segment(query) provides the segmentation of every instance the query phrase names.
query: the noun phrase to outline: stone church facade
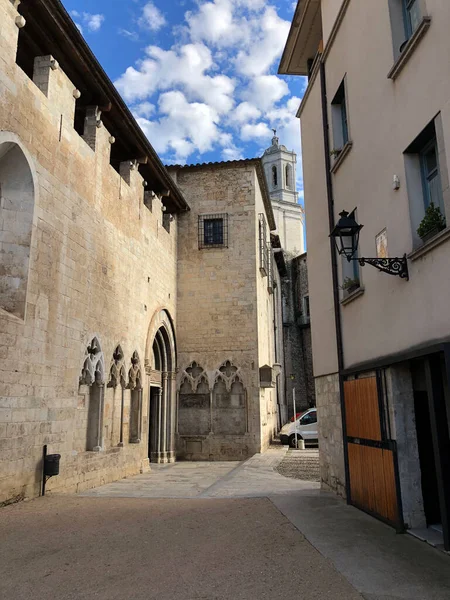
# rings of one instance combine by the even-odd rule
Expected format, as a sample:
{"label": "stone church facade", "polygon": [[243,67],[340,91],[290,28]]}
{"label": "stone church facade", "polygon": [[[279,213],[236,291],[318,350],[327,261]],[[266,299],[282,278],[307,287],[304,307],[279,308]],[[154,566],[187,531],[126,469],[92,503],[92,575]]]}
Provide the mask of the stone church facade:
{"label": "stone church facade", "polygon": [[[270,248],[265,247],[266,276],[262,277],[259,251],[261,214],[265,221],[267,242],[275,225],[257,162],[208,172],[209,184],[200,171],[182,170],[172,179],[58,0],[0,1],[0,503],[40,495],[43,447],[62,456],[60,475],[49,482],[48,491],[76,492],[148,469],[150,462],[173,462],[178,456],[220,459],[248,456],[265,448],[277,426],[277,362],[273,327],[276,296],[268,290],[279,275]],[[215,249],[198,249],[200,212],[228,213],[230,251],[215,258]],[[199,429],[208,439],[198,453],[198,432],[190,429],[192,401],[197,402]],[[202,282],[207,295],[199,295],[196,274],[201,273],[203,259],[210,278]],[[216,225],[202,224],[206,243],[217,234]],[[215,335],[219,350],[214,356],[208,345]],[[205,190],[197,203],[194,187]],[[249,246],[239,245],[242,236]]]}

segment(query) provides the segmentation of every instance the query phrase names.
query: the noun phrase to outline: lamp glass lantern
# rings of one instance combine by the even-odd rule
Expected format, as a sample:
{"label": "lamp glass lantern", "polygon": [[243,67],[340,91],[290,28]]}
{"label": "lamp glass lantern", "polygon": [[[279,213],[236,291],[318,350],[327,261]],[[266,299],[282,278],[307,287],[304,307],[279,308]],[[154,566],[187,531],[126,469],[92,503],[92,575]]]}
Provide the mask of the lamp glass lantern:
{"label": "lamp glass lantern", "polygon": [[347,211],[343,211],[339,214],[340,218],[330,235],[334,238],[339,255],[344,255],[348,261],[351,261],[357,252],[358,248],[360,232],[363,226],[358,224],[355,219],[354,210],[350,215]]}

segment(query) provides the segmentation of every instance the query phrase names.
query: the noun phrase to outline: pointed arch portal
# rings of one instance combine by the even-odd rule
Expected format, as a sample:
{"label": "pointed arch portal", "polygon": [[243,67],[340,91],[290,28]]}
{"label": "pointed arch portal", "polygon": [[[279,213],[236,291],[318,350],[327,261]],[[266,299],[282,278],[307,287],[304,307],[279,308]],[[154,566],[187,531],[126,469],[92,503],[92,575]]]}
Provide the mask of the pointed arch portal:
{"label": "pointed arch portal", "polygon": [[148,431],[148,455],[151,462],[158,463],[175,462],[175,432],[176,398],[175,376],[176,366],[176,353],[175,336],[171,317],[166,310],[161,310],[155,314],[150,325],[147,343],[145,367],[150,379]]}

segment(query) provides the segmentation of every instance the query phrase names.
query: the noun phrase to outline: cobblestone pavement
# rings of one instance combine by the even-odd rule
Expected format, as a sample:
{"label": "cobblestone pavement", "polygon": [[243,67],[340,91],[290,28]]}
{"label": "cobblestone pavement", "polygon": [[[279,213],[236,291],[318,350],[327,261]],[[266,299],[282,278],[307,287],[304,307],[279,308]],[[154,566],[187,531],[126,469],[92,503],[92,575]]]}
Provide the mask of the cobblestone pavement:
{"label": "cobblestone pavement", "polygon": [[298,450],[290,449],[277,468],[277,472],[285,477],[297,479],[304,481],[320,482],[319,451],[318,449],[314,449]]}
{"label": "cobblestone pavement", "polygon": [[257,454],[244,462],[178,462],[167,465],[152,465],[151,472],[126,479],[84,492],[83,496],[150,498],[223,498],[264,497],[319,489],[319,483],[312,481],[303,481],[285,477],[276,470],[287,454],[287,448],[279,445],[272,447],[263,454]]}

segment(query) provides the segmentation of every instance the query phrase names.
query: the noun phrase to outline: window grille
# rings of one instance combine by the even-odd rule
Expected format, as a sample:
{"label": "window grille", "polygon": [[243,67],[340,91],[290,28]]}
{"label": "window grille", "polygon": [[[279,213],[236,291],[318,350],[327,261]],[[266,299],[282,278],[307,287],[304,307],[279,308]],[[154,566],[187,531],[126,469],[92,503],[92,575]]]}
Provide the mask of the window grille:
{"label": "window grille", "polygon": [[199,215],[198,220],[198,237],[199,249],[210,248],[228,248],[228,214],[217,214]]}
{"label": "window grille", "polygon": [[260,213],[259,216],[259,240],[260,262],[260,271],[263,276],[267,276],[269,267],[268,266],[267,240],[267,227],[265,218],[264,214]]}

